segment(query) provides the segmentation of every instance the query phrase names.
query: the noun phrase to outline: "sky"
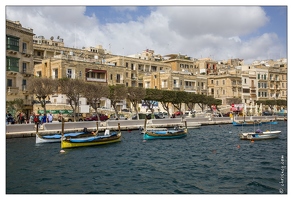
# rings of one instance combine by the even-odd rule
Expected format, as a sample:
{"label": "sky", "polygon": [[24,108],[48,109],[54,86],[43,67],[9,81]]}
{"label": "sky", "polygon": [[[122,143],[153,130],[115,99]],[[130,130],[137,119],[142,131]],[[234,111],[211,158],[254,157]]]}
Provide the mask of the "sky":
{"label": "sky", "polygon": [[[215,6],[195,5],[158,5],[152,4],[131,6],[116,4],[97,6],[74,5],[38,6],[30,5],[20,6],[11,4],[5,6],[5,18],[14,21],[20,21],[23,27],[32,28],[35,36],[43,36],[48,40],[52,35],[56,41],[58,36],[63,39],[66,47],[80,48],[85,47],[94,47],[101,45],[105,49],[116,55],[129,55],[138,54],[147,49],[154,50],[155,54],[165,55],[172,54],[179,54],[198,59],[208,57],[214,60],[225,60],[233,58],[244,59],[244,64],[249,64],[256,60],[287,58],[288,29],[287,24],[288,5],[279,1],[280,5],[266,6],[252,5],[219,5]],[[95,5],[90,3],[88,5]]]}

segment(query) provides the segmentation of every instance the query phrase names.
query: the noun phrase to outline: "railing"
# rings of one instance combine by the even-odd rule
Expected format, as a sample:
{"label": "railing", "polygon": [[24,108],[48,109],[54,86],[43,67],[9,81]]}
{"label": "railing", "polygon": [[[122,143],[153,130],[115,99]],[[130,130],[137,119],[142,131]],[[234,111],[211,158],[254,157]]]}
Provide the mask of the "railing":
{"label": "railing", "polygon": [[86,80],[88,81],[101,82],[105,82],[108,80],[104,79],[90,78],[87,77]]}
{"label": "railing", "polygon": [[19,88],[17,87],[7,87],[7,93],[18,93],[19,92]]}

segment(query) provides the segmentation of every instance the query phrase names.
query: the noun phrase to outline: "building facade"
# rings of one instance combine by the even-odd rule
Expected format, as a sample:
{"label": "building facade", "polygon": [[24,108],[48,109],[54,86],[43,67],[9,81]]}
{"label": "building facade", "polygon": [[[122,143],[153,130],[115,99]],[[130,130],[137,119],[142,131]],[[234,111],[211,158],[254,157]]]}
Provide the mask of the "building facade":
{"label": "building facade", "polygon": [[16,99],[22,99],[24,104],[23,111],[28,116],[32,110],[32,95],[27,94],[27,86],[28,78],[33,75],[34,64],[33,59],[33,29],[27,28],[22,27],[19,21],[14,21],[6,20],[6,101],[12,101]]}

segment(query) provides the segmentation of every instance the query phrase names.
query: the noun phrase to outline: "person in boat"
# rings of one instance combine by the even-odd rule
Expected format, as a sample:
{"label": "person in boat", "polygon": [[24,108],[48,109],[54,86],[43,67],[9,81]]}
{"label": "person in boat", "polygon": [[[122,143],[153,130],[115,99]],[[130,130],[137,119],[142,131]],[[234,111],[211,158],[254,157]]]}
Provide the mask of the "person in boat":
{"label": "person in boat", "polygon": [[262,133],[263,132],[259,129],[258,129],[254,132],[258,133]]}

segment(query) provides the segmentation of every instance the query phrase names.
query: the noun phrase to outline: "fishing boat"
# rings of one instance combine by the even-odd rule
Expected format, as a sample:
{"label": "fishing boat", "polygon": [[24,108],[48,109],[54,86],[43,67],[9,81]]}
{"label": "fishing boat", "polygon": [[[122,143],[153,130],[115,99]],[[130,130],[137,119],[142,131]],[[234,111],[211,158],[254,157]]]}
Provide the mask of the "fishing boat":
{"label": "fishing boat", "polygon": [[104,135],[96,134],[92,136],[87,137],[83,137],[75,138],[77,137],[66,136],[63,134],[62,133],[61,142],[61,147],[62,149],[79,147],[92,146],[106,144],[114,143],[122,141],[121,140],[121,134],[120,127],[120,123],[118,123],[118,132],[114,131],[111,131],[108,129],[105,130]]}
{"label": "fishing boat", "polygon": [[270,139],[277,138],[281,132],[282,131],[268,131],[268,130],[263,132],[259,131],[254,132],[240,133],[239,135],[240,139],[245,140],[259,140]]}
{"label": "fishing boat", "polygon": [[[60,142],[61,140],[62,134],[60,133],[53,134],[49,134],[43,135],[38,132],[38,126],[36,126],[36,142],[37,144],[42,143],[53,143]],[[96,134],[98,130],[98,121],[97,123],[97,129],[92,131],[90,131],[85,127],[83,130],[83,131],[78,132],[64,133],[64,136],[67,137],[85,137],[92,136]]]}
{"label": "fishing boat", "polygon": [[259,140],[270,139],[277,138],[281,132],[282,131],[271,131],[271,123],[270,126],[270,130],[262,131],[258,128],[256,131],[250,132],[240,133],[239,135],[240,139],[245,140]]}
{"label": "fishing boat", "polygon": [[[42,143],[53,143],[60,142],[61,140],[61,133],[46,135],[41,135],[40,133],[36,133],[36,142],[37,144]],[[82,137],[89,136],[95,134],[92,132],[87,132],[81,131],[83,132],[78,132],[68,133],[64,134],[64,136],[69,137]]]}
{"label": "fishing boat", "polygon": [[278,121],[276,120],[262,120],[262,122],[261,120],[262,124],[270,124],[274,125],[278,124]]}
{"label": "fishing boat", "polygon": [[145,127],[143,132],[143,138],[144,140],[157,139],[168,139],[181,138],[187,136],[188,129],[187,128],[187,124],[185,120],[185,128],[181,128],[178,126],[174,127],[174,129],[160,128],[146,128],[146,124],[145,122]]}
{"label": "fishing boat", "polygon": [[235,126],[249,126],[260,125],[263,123],[260,121],[253,120],[255,121],[232,121],[232,124]]}

